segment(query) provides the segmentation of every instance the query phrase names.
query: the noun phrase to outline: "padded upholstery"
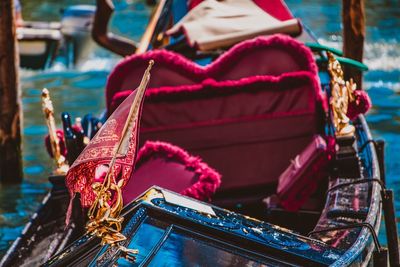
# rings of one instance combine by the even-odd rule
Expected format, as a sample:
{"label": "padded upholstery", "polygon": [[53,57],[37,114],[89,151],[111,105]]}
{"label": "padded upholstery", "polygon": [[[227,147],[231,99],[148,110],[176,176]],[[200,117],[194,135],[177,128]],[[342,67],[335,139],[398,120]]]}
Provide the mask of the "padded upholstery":
{"label": "padded upholstery", "polygon": [[285,170],[289,161],[309,143],[313,135],[319,131],[318,127],[320,120],[318,113],[318,85],[311,75],[307,73],[299,73],[292,75],[284,75],[278,78],[264,76],[245,79],[235,82],[209,82],[194,86],[185,86],[172,88],[160,88],[153,94],[149,94],[143,110],[141,125],[141,140],[159,140],[174,143],[201,157],[223,175],[221,189],[231,189],[263,185],[276,182],[281,172]]}
{"label": "padded upholstery", "polygon": [[156,62],[152,72],[152,78],[149,83],[149,88],[170,87],[188,85],[195,85],[209,79],[220,81],[238,80],[244,78],[252,76],[278,76],[284,73],[304,71],[317,75],[317,67],[310,50],[302,44],[294,39],[287,36],[278,34],[270,37],[261,37],[238,44],[233,47],[212,63],[205,67],[198,65],[178,54],[163,50],[156,50],[140,55],[134,55],[126,58],[118,64],[108,78],[106,89],[106,103],[109,116],[120,102],[123,102],[114,96],[119,92],[134,90],[140,83],[143,72],[146,68],[149,60],[152,59]]}
{"label": "padded upholstery", "polygon": [[279,179],[277,190],[277,194],[279,198],[281,207],[289,211],[297,211],[308,201],[310,197],[317,189],[322,180],[327,177],[327,168],[329,161],[333,158],[334,152],[334,148],[328,146],[325,140],[321,136],[316,135],[308,146],[298,155],[293,159],[291,163],[281,175]]}
{"label": "padded upholstery", "polygon": [[322,132],[322,108],[326,102],[320,88],[316,65],[310,50],[292,38],[280,34],[267,38],[263,37],[238,44],[209,66],[201,67],[178,55],[164,51],[156,51],[128,58],[117,67],[108,80],[107,99],[113,99],[108,104],[108,108],[117,106],[133,86],[138,84],[140,76],[149,58],[156,61],[142,115],[140,141],[157,140],[169,142],[179,146],[200,157],[222,174],[221,192],[239,189],[246,192],[246,188],[263,188],[276,185],[280,174],[284,171],[290,161],[306,147],[314,135]]}
{"label": "padded upholstery", "polygon": [[169,190],[204,201],[210,200],[213,195],[220,184],[220,175],[214,170],[206,164],[202,162],[200,158],[192,156],[180,148],[164,142],[146,142],[138,153],[138,159],[135,168],[136,168],[123,190],[123,195],[124,203],[127,204],[133,200],[152,186],[156,185]]}
{"label": "padded upholstery", "polygon": [[[176,146],[163,142],[146,142],[143,147],[139,150],[134,170],[122,190],[124,204],[127,204],[134,200],[151,187],[155,185],[178,193],[204,201],[209,201],[219,186],[221,181],[220,174],[206,164],[198,157],[192,156],[182,149]],[[94,181],[103,182],[109,167],[105,165],[97,165]]]}

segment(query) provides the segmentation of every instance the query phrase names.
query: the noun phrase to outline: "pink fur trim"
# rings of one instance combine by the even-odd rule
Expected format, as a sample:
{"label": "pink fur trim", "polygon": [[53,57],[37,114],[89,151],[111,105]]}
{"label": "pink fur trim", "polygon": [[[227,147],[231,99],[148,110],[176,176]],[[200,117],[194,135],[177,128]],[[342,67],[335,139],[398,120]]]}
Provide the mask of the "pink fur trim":
{"label": "pink fur trim", "polygon": [[[149,88],[146,93],[146,101],[156,101],[167,97],[173,99],[177,97],[180,99],[192,99],[204,95],[218,96],[222,94],[228,94],[234,92],[257,90],[274,90],[278,91],[289,90],[293,88],[299,87],[299,85],[308,85],[314,93],[314,97],[313,98],[319,101],[323,101],[325,97],[320,88],[318,81],[316,81],[314,75],[302,70],[301,72],[290,73],[286,73],[279,76],[256,76],[248,77],[237,80],[233,80],[217,81],[211,78],[203,80],[201,84],[191,85],[187,85],[172,87]],[[268,87],[268,89],[260,88],[261,86]],[[315,104],[310,102],[313,106]]]}
{"label": "pink fur trim", "polygon": [[[170,87],[164,87],[148,89],[146,93],[146,99],[147,103],[160,100],[171,99],[178,99],[182,100],[187,99],[195,99],[204,96],[216,96],[226,94],[230,94],[234,92],[264,90],[277,90],[281,91],[286,90],[300,86],[309,85],[314,95],[310,97],[309,110],[315,110],[315,104],[318,103],[326,112],[328,108],[326,95],[322,91],[319,84],[314,75],[307,72],[304,71],[300,72],[283,74],[279,76],[256,76],[244,78],[234,81],[223,81],[219,82],[212,79],[204,80],[201,84]],[[132,91],[122,91],[115,94],[110,104],[110,108],[109,112],[113,112]]]}
{"label": "pink fur trim", "polygon": [[318,69],[312,53],[310,49],[295,39],[289,36],[281,34],[276,34],[268,37],[259,37],[249,40],[244,41],[234,46],[216,60],[211,64],[205,67],[211,75],[209,76],[217,75],[226,69],[231,67],[232,63],[238,60],[242,57],[246,57],[246,54],[250,51],[265,47],[283,50],[292,56],[300,66],[302,70],[309,71],[315,74],[317,74]]}
{"label": "pink fur trim", "polygon": [[[221,180],[220,174],[206,164],[198,157],[191,156],[181,148],[165,142],[153,141],[147,141],[139,151],[137,161],[134,168],[137,169],[143,164],[154,156],[161,155],[171,160],[173,160],[185,165],[186,168],[189,168],[195,172],[199,177],[196,183],[191,186],[180,193],[187,196],[201,200],[205,200],[209,201],[216,190],[220,186]],[[95,172],[94,181],[98,182],[102,182],[108,170],[108,166],[104,165],[97,165]]]}
{"label": "pink fur trim", "polygon": [[[196,82],[200,81],[202,76],[200,72],[201,67],[199,67],[191,61],[185,58],[181,55],[169,51],[163,50],[152,50],[141,55],[137,55],[129,56],[123,59],[114,69],[108,78],[106,86],[106,96],[107,110],[114,94],[118,92],[122,86],[123,79],[129,75],[132,69],[137,68],[144,66],[151,58],[156,62],[157,66],[165,65],[165,66],[173,68],[176,72],[186,76]],[[136,88],[132,88],[133,91]]]}
{"label": "pink fur trim", "polygon": [[295,60],[302,70],[311,72],[318,80],[318,69],[314,59],[311,50],[298,41],[286,35],[279,34],[266,37],[260,37],[242,42],[234,46],[221,56],[215,61],[209,65],[204,67],[196,64],[182,56],[173,52],[162,50],[154,50],[141,55],[135,55],[127,57],[116,66],[108,79],[106,89],[106,101],[108,109],[114,95],[121,90],[124,78],[128,76],[131,69],[145,66],[150,59],[154,59],[157,65],[164,65],[169,68],[173,69],[178,73],[190,79],[195,83],[199,83],[206,79],[213,78],[218,80],[219,74],[236,66],[233,63],[244,57],[251,51],[267,47],[282,50],[290,54],[293,59]]}
{"label": "pink fur trim", "polygon": [[185,151],[179,147],[170,144],[165,142],[153,142],[147,141],[138,153],[138,159],[135,167],[138,168],[151,157],[158,154],[162,154],[168,158],[183,163],[188,168],[193,169],[195,173],[199,175],[198,181],[188,188],[179,193],[183,195],[191,197],[196,199],[209,201],[221,183],[221,175],[205,163],[198,157],[191,156]]}
{"label": "pink fur trim", "polygon": [[355,101],[349,103],[347,114],[351,121],[352,120],[356,119],[360,114],[364,114],[372,107],[372,103],[370,98],[366,91],[361,90],[357,90],[354,92],[355,96]]}

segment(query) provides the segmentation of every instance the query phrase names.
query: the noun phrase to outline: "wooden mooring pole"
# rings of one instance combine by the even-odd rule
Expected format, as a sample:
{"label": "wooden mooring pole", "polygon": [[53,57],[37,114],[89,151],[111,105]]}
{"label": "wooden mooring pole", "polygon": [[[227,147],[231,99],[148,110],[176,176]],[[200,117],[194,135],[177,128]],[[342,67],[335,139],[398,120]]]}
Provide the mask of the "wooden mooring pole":
{"label": "wooden mooring pole", "polygon": [[14,21],[14,5],[13,0],[0,0],[0,182],[5,183],[14,183],[22,181],[21,133],[21,107],[18,70],[19,70],[19,59],[16,34],[16,29]]}
{"label": "wooden mooring pole", "polygon": [[[365,35],[365,19],[364,0],[343,0],[342,3],[343,31],[343,48],[344,56],[362,62],[363,60],[363,55]],[[354,68],[345,67],[345,79],[347,80],[351,78],[356,82],[358,90],[362,88],[362,72]]]}

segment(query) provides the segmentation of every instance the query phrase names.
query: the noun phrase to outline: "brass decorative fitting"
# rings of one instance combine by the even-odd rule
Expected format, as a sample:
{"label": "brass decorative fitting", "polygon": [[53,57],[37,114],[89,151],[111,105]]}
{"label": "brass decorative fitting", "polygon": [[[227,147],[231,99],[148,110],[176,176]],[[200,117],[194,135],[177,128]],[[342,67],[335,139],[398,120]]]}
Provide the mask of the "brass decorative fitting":
{"label": "brass decorative fitting", "polygon": [[[109,245],[117,247],[124,257],[131,261],[135,261],[135,255],[140,252],[136,249],[129,249],[119,243],[127,238],[121,233],[122,227],[122,223],[124,219],[121,213],[123,207],[122,188],[124,184],[124,179],[117,180],[117,173],[115,173],[115,166],[117,163],[117,157],[120,158],[126,157],[129,149],[132,136],[135,132],[135,128],[138,122],[142,100],[150,78],[150,70],[155,61],[151,60],[144,74],[132,104],[119,141],[117,145],[116,150],[109,164],[107,173],[102,183],[97,182],[92,185],[93,192],[95,193],[96,197],[88,212],[89,221],[86,226],[87,232],[101,238],[101,245]],[[116,134],[112,132],[109,134]]]}
{"label": "brass decorative fitting", "polygon": [[67,173],[69,166],[66,161],[65,157],[61,154],[60,145],[60,141],[57,135],[57,130],[55,121],[54,116],[54,108],[50,96],[48,89],[44,88],[41,95],[42,101],[42,109],[45,116],[45,120],[48,128],[50,143],[51,149],[53,156],[55,162],[56,168],[54,172],[56,174],[63,175]]}
{"label": "brass decorative fitting", "polygon": [[333,123],[336,129],[336,136],[350,136],[354,135],[355,130],[354,126],[350,124],[350,120],[347,116],[348,109],[349,103],[355,100],[354,93],[356,89],[356,85],[353,80],[347,81],[344,80],[344,74],[341,66],[331,52],[327,52],[328,58],[328,71],[330,75],[331,79],[330,83],[331,87],[331,92],[330,107],[331,105]]}

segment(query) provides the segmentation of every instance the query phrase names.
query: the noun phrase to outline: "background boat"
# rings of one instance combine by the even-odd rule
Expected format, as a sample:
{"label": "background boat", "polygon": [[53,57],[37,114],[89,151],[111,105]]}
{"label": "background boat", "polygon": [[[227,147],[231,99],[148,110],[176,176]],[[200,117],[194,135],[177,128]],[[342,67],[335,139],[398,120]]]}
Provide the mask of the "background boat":
{"label": "background boat", "polygon": [[17,34],[20,58],[20,65],[22,68],[35,69],[45,69],[50,67],[54,60],[58,52],[62,38],[62,36],[59,30],[61,24],[54,22],[55,23],[32,22],[25,22],[23,27],[17,28]]}
{"label": "background boat", "polygon": [[54,62],[56,56],[63,56],[65,59],[65,64],[69,67],[79,63],[90,51],[93,47],[94,43],[91,37],[91,27],[95,10],[95,6],[91,5],[74,5],[60,10],[61,16],[61,22],[55,22],[31,21],[25,21],[22,26],[17,28],[17,35],[19,47],[20,59],[20,66],[23,68],[37,70],[50,68]]}

